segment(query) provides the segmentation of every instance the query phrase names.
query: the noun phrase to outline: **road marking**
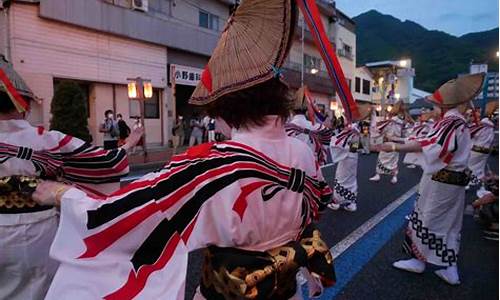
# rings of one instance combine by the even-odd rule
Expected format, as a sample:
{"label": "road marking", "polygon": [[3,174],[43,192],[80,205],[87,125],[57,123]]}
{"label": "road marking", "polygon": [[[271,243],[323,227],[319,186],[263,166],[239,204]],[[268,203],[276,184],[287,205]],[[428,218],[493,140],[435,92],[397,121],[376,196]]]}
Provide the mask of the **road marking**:
{"label": "road marking", "polygon": [[334,259],[338,257],[361,238],[374,227],[384,219],[417,191],[418,185],[417,184],[397,199],[391,203],[374,216],[360,226],[345,238],[330,249]]}
{"label": "road marking", "polygon": [[[373,217],[368,220],[331,249],[333,255],[335,259],[335,271],[337,275],[337,283],[332,287],[326,288],[319,299],[322,300],[331,300],[341,293],[353,278],[361,271],[404,225],[407,221],[405,218],[413,209],[417,194],[417,187],[416,185],[397,199],[388,205]],[[308,292],[307,283],[302,286],[302,294],[304,299],[308,299]]]}

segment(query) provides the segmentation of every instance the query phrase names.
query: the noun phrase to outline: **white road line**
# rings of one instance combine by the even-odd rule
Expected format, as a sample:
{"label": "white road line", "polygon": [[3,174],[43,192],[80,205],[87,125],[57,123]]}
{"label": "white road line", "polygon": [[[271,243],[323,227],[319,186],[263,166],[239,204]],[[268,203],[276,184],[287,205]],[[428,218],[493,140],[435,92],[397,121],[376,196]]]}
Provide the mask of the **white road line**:
{"label": "white road line", "polygon": [[418,185],[417,184],[396,200],[392,202],[382,210],[363,224],[360,226],[345,238],[330,249],[334,259],[341,255],[344,252],[352,245],[361,238],[368,232],[402,204],[411,196],[417,191]]}

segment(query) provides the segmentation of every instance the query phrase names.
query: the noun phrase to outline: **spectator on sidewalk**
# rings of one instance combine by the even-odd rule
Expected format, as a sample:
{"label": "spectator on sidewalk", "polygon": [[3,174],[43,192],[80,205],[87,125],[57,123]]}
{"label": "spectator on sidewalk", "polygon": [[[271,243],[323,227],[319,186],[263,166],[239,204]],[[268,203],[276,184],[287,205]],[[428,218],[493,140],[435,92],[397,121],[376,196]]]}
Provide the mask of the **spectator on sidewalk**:
{"label": "spectator on sidewalk", "polygon": [[216,140],[215,130],[216,128],[216,121],[214,118],[210,118],[207,126],[208,136],[208,142],[215,142]]}
{"label": "spectator on sidewalk", "polygon": [[[141,137],[141,138],[137,144],[133,147],[132,152],[133,154],[137,153],[137,147],[141,147],[142,151],[144,151],[144,137]],[[139,116],[137,116],[136,118],[135,116],[135,121],[133,127],[133,129],[134,131],[138,129],[139,128],[143,128],[143,125]]]}
{"label": "spectator on sidewalk", "polygon": [[117,123],[119,130],[120,134],[119,137],[118,146],[121,146],[125,144],[127,139],[131,132],[131,129],[123,119],[122,114],[117,114]]}
{"label": "spectator on sidewalk", "polygon": [[200,144],[202,143],[203,131],[203,126],[198,117],[195,113],[190,121],[191,135],[190,133],[189,147],[191,147],[195,145],[196,144]]}
{"label": "spectator on sidewalk", "polygon": [[104,133],[103,142],[104,149],[110,150],[111,149],[116,149],[118,146],[118,139],[120,135],[120,131],[119,130],[118,125],[114,118],[114,112],[111,110],[105,110],[105,118],[103,122],[100,126],[100,132]]}
{"label": "spectator on sidewalk", "polygon": [[177,152],[177,148],[184,145],[185,133],[185,126],[183,120],[183,116],[178,116],[172,129],[173,139],[173,151],[175,155]]}
{"label": "spectator on sidewalk", "polygon": [[499,182],[498,175],[491,175],[484,178],[485,191],[481,193],[478,191],[479,198],[472,203],[472,205],[475,210],[474,218],[483,228],[483,238],[490,240],[498,241],[499,228],[498,224],[499,218],[498,216],[499,212],[498,208]]}

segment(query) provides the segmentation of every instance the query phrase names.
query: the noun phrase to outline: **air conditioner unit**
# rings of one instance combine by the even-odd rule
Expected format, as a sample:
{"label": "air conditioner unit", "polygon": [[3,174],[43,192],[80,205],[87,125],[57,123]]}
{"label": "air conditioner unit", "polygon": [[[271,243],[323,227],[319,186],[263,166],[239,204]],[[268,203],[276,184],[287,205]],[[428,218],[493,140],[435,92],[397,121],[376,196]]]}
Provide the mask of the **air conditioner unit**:
{"label": "air conditioner unit", "polygon": [[141,11],[146,12],[148,11],[148,0],[132,0],[132,9]]}

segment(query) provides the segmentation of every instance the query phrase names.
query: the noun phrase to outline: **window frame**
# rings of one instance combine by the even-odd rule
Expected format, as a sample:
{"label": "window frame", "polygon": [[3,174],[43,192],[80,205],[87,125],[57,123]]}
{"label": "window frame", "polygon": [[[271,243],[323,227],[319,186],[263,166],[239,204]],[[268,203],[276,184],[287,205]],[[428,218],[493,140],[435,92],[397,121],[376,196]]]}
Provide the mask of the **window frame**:
{"label": "window frame", "polygon": [[[366,95],[370,95],[371,86],[371,82],[369,80],[363,79],[362,82],[362,94]],[[367,86],[365,85],[367,82]]]}

